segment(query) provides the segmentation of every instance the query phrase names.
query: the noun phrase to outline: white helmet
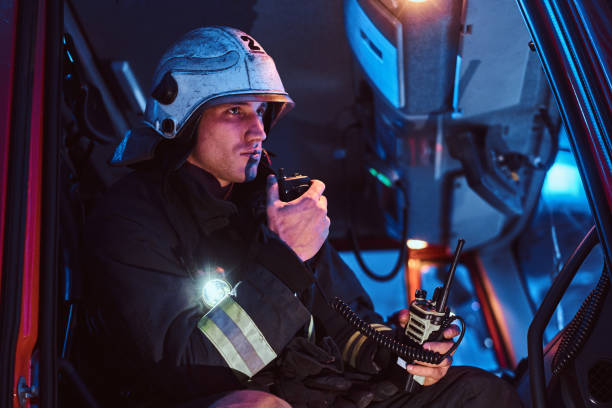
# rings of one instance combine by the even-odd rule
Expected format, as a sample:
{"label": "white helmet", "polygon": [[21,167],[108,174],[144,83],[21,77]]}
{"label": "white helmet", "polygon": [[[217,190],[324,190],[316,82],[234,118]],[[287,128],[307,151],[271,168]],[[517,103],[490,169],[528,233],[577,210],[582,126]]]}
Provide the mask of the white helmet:
{"label": "white helmet", "polygon": [[266,133],[276,121],[293,107],[294,103],[284,89],[273,60],[254,39],[242,31],[228,27],[205,27],[190,31],[167,50],[160,60],[153,78],[153,90],[147,100],[144,122],[127,133],[116,150],[111,163],[117,165],[128,165],[153,158],[157,146],[163,139],[175,139],[192,119],[196,119],[205,108],[218,104],[243,101],[262,101],[269,102],[264,119]]}

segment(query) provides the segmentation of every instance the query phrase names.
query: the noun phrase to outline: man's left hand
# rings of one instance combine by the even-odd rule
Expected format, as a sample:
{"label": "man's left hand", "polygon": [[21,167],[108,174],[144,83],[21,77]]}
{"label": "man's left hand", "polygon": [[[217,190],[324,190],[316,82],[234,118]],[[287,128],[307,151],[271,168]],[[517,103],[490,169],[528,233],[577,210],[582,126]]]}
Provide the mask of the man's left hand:
{"label": "man's left hand", "polygon": [[[414,363],[407,366],[407,371],[411,374],[425,377],[424,385],[427,386],[432,385],[436,383],[445,376],[452,363],[452,357],[448,355],[440,364],[433,364],[417,361]],[[440,342],[427,342],[422,345],[424,349],[444,354],[453,346],[453,341],[442,341]],[[459,327],[455,325],[452,325],[443,332],[444,339],[451,339],[459,335],[460,331]]]}

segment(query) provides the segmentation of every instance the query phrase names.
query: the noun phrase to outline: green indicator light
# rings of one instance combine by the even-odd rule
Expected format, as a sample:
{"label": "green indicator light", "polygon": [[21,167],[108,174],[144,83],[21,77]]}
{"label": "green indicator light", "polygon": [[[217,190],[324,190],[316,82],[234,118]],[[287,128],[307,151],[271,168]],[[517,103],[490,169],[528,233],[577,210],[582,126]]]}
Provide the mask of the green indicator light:
{"label": "green indicator light", "polygon": [[387,177],[382,174],[379,173],[377,176],[378,179],[381,183],[390,188],[392,185],[391,181]]}
{"label": "green indicator light", "polygon": [[376,178],[383,184],[387,187],[392,187],[392,183],[389,178],[384,175],[373,168],[369,168],[369,173]]}

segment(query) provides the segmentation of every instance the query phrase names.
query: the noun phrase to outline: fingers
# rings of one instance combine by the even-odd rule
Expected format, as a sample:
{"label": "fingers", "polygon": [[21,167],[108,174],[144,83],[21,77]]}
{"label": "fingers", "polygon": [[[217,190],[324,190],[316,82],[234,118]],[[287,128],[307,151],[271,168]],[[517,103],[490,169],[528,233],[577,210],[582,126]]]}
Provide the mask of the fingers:
{"label": "fingers", "polygon": [[453,324],[446,329],[444,330],[443,335],[445,339],[451,339],[459,335],[461,331],[460,330],[458,326]]}
{"label": "fingers", "polygon": [[411,374],[420,376],[425,377],[425,386],[430,385],[435,383],[445,376],[451,364],[449,360],[448,364],[434,367],[425,366],[412,364],[407,366],[406,370]]}
{"label": "fingers", "polygon": [[319,251],[328,236],[331,222],[327,214],[327,199],[323,194],[325,187],[324,183],[318,180],[313,180],[308,190],[301,196],[290,202],[280,202],[279,197],[279,188],[276,178],[272,175],[267,178],[267,218],[268,227],[280,237],[296,254],[303,262],[310,259]]}
{"label": "fingers", "polygon": [[[317,203],[327,209],[327,199],[322,195],[325,189],[325,184],[319,180],[313,179],[309,188],[303,195],[294,200],[295,201],[299,200],[301,197],[305,197],[313,199]],[[279,200],[279,194],[278,183],[275,175],[270,174],[267,178],[267,206]]]}
{"label": "fingers", "polygon": [[325,189],[325,184],[318,180],[312,180],[312,183],[309,189],[301,196],[290,202],[290,204],[295,204],[295,206],[290,206],[290,208],[296,211],[302,211],[306,208],[317,208],[320,216],[327,216],[327,198],[322,194]]}
{"label": "fingers", "polygon": [[[453,361],[452,357],[450,356],[449,356],[444,359],[438,364],[433,364],[421,362],[416,362],[412,364],[407,365],[407,370],[412,373],[412,370],[417,368],[414,367],[418,367],[419,369],[424,368],[447,368],[451,366]],[[415,373],[417,374],[415,375],[423,375],[421,374]],[[426,371],[430,371],[432,370],[428,370]]]}
{"label": "fingers", "polygon": [[419,366],[432,368],[441,367],[449,367],[452,363],[452,356],[448,356],[442,360],[439,364],[435,364],[418,361],[415,361],[415,366]]}
{"label": "fingers", "polygon": [[[432,351],[440,354],[444,354],[448,352],[453,345],[453,342],[428,342],[423,344],[423,349]],[[452,357],[448,355],[448,357],[438,364],[433,364],[420,361],[415,362],[419,365],[430,367],[438,367],[443,366],[450,365],[452,361]]]}
{"label": "fingers", "polygon": [[277,178],[273,175],[269,175],[267,178],[267,205],[269,205],[279,200],[279,196]]}
{"label": "fingers", "polygon": [[445,341],[443,342],[427,342],[423,344],[423,348],[426,350],[430,350],[441,354],[444,354],[450,350],[450,349],[454,344],[455,343],[449,341]]}
{"label": "fingers", "polygon": [[327,211],[327,200],[326,196],[322,195],[319,198],[318,203],[319,207],[325,210],[326,213]]}
{"label": "fingers", "polygon": [[303,195],[304,196],[308,196],[318,201],[318,200],[322,195],[325,189],[325,185],[322,181],[314,179],[313,179],[309,188]]}
{"label": "fingers", "polygon": [[401,309],[398,313],[398,322],[403,329],[406,326],[408,322],[410,317],[410,313],[408,309]]}
{"label": "fingers", "polygon": [[[407,365],[406,370],[411,374],[421,376],[425,378],[425,384],[426,386],[434,384],[444,377],[452,364],[452,356],[447,356],[438,364],[432,364],[418,361],[414,364]],[[428,342],[423,345],[423,348],[429,350],[444,354],[453,346],[453,342]]]}

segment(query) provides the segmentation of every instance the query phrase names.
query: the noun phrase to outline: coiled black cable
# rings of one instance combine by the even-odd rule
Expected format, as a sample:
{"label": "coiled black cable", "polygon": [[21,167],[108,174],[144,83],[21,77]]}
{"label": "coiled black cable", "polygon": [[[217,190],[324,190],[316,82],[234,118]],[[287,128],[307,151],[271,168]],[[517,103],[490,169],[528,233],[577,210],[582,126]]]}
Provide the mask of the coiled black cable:
{"label": "coiled black cable", "polygon": [[364,335],[371,339],[379,345],[386,348],[405,360],[409,362],[416,360],[422,362],[434,364],[438,364],[453,353],[459,345],[465,333],[465,322],[461,317],[457,316],[450,317],[443,322],[442,327],[447,328],[453,320],[460,320],[462,325],[462,329],[458,339],[448,351],[443,354],[425,349],[400,343],[373,328],[366,322],[361,319],[344,301],[335,296],[331,303],[332,308],[342,315],[346,320]]}
{"label": "coiled black cable", "polygon": [[603,272],[596,286],[593,290],[583,302],[580,308],[574,317],[564,330],[560,344],[553,359],[552,366],[552,371],[553,375],[557,375],[562,372],[575,357],[589,337],[610,287],[610,281],[605,267]]}

